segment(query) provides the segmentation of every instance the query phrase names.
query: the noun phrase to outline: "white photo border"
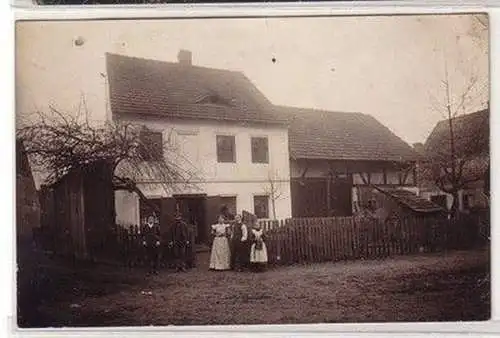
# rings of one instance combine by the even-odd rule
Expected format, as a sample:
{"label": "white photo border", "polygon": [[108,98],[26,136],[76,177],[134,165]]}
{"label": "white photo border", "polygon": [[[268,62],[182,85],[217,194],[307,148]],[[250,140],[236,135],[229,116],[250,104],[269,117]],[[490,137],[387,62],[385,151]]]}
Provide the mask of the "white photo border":
{"label": "white photo border", "polygon": [[9,334],[21,337],[93,336],[121,336],[125,337],[156,336],[226,336],[231,337],[242,336],[285,336],[289,337],[322,336],[384,336],[388,334],[409,336],[434,334],[447,335],[459,335],[470,333],[483,336],[494,333],[500,333],[500,292],[498,280],[500,280],[500,229],[498,225],[499,212],[497,195],[500,191],[500,180],[492,176],[491,268],[492,280],[492,320],[485,322],[354,324],[271,325],[239,326],[140,327],[96,329],[17,329],[15,317],[16,280],[15,275],[15,202],[14,127],[15,104],[14,93],[14,25],[17,20],[90,20],[117,19],[171,19],[175,18],[272,17],[358,15],[399,15],[488,13],[490,17],[490,46],[491,160],[494,168],[499,166],[500,136],[500,117],[497,112],[500,101],[500,96],[493,93],[500,93],[500,1],[464,2],[458,4],[448,1],[399,1],[339,3],[334,2],[320,3],[205,4],[142,6],[29,6],[15,1],[14,6],[0,12],[2,44],[7,47],[7,52],[2,53],[4,72],[2,84],[2,108],[1,157],[4,162],[0,176],[5,191],[12,191],[11,195],[5,195],[1,205],[4,218],[4,232],[1,238],[3,278],[1,315]]}

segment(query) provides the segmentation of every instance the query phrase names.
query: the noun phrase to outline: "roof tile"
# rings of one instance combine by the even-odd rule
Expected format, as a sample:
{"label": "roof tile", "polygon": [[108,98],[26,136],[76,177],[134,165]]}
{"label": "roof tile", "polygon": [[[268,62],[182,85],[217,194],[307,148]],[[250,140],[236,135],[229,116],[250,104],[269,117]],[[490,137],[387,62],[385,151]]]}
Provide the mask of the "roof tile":
{"label": "roof tile", "polygon": [[279,107],[283,114],[288,115],[290,122],[289,137],[290,153],[293,158],[317,159],[354,160],[409,161],[418,159],[418,155],[410,146],[370,115],[358,113],[334,112],[310,109],[286,107]]}

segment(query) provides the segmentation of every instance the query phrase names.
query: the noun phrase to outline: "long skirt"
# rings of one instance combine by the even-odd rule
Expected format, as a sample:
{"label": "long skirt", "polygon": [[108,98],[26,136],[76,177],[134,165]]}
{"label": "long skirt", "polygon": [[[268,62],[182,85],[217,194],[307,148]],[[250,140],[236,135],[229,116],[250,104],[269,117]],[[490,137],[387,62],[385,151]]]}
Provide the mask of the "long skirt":
{"label": "long skirt", "polygon": [[233,241],[231,244],[231,263],[232,267],[237,269],[242,268],[247,266],[250,257],[250,248],[247,241],[242,242],[240,241]]}
{"label": "long skirt", "polygon": [[210,263],[209,268],[215,270],[230,270],[230,249],[228,239],[225,237],[215,237],[213,243],[211,252]]}
{"label": "long skirt", "polygon": [[250,262],[253,263],[267,263],[268,261],[267,249],[265,243],[262,243],[262,247],[261,251],[256,249],[256,245],[255,243],[251,245],[250,256]]}

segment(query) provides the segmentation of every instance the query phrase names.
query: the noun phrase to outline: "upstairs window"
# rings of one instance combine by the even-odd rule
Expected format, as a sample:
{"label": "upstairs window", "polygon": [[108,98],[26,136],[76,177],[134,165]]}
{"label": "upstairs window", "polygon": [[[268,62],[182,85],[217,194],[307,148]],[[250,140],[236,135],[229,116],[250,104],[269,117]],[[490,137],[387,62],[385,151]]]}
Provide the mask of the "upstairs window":
{"label": "upstairs window", "polygon": [[147,161],[158,161],[163,159],[163,133],[159,131],[154,131],[144,128],[140,133],[140,143],[139,151],[142,158]]}
{"label": "upstairs window", "polygon": [[217,159],[219,163],[235,163],[236,161],[235,140],[235,136],[217,135],[216,139],[217,153]]}
{"label": "upstairs window", "polygon": [[269,196],[265,195],[257,195],[255,196],[254,197],[254,213],[259,219],[264,218],[264,219],[269,218]]}
{"label": "upstairs window", "polygon": [[252,137],[251,140],[252,158],[252,162],[255,163],[269,163],[268,139],[267,137]]}

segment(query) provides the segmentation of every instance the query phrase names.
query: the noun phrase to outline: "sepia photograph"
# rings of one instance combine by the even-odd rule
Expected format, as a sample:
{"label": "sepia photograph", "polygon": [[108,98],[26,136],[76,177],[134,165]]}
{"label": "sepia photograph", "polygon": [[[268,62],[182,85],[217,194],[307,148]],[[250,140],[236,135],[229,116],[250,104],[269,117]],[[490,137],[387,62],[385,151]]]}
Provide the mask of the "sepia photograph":
{"label": "sepia photograph", "polygon": [[176,19],[138,19],[17,21],[15,26],[16,164],[16,320],[18,328],[119,327],[165,326],[486,321],[491,317],[490,238],[490,145],[489,27],[488,14],[468,14]]}

